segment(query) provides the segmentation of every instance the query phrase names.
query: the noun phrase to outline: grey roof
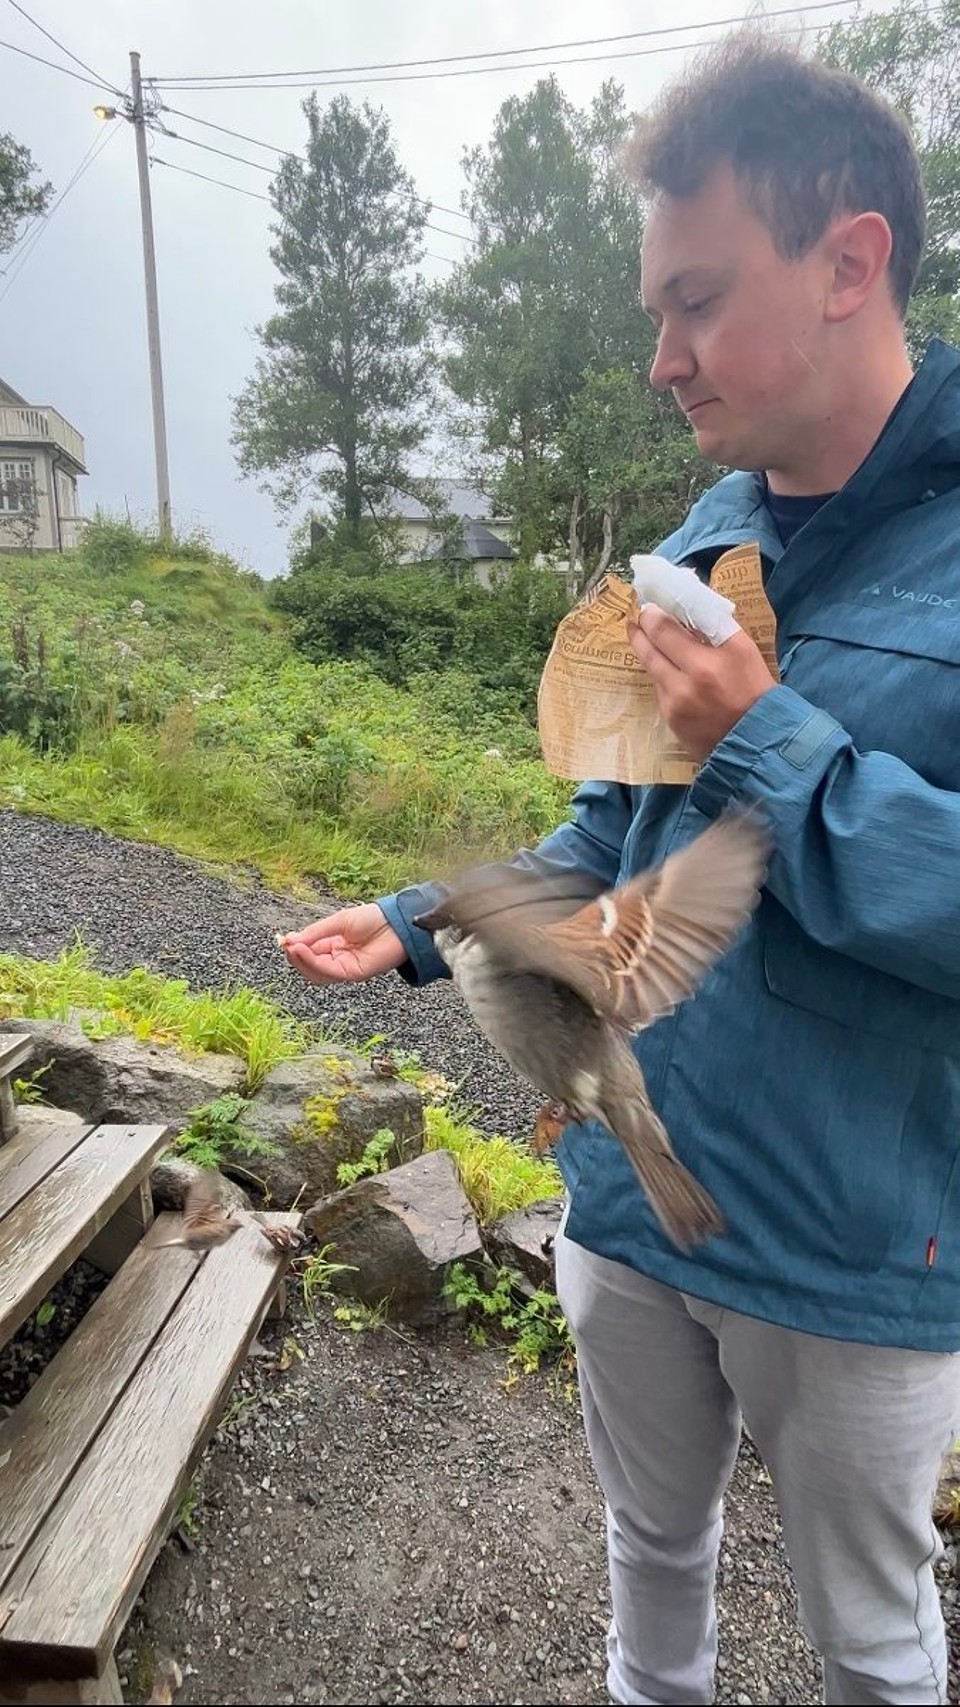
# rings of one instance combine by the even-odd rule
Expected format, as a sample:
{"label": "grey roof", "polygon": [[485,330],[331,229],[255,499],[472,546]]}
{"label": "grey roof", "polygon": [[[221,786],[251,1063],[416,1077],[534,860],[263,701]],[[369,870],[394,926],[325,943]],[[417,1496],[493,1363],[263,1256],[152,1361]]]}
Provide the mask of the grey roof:
{"label": "grey roof", "polygon": [[[475,488],[450,478],[438,478],[432,482],[448,512],[464,520],[481,522],[496,519],[496,506],[487,496]],[[396,513],[403,520],[431,520],[431,513],[428,507],[414,497],[406,495],[398,495]]]}
{"label": "grey roof", "polygon": [[27,399],[15,391],[7,382],[0,378],[0,403],[7,402],[17,405],[27,405]]}
{"label": "grey roof", "polygon": [[498,537],[480,521],[466,520],[463,524],[463,547],[455,551],[455,556],[472,561],[490,559],[515,560],[516,555],[509,545]]}

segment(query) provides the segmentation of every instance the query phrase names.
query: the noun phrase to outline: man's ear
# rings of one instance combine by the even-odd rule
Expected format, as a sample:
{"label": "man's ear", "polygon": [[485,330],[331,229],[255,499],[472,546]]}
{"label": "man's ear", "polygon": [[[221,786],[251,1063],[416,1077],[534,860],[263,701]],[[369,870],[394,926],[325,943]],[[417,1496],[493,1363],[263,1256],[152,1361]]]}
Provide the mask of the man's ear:
{"label": "man's ear", "polygon": [[847,215],[835,220],[823,238],[824,252],[829,265],[829,281],[824,313],[828,321],[839,323],[858,313],[885,282],[893,245],[891,229],[885,217],[877,212],[869,211],[854,215]]}

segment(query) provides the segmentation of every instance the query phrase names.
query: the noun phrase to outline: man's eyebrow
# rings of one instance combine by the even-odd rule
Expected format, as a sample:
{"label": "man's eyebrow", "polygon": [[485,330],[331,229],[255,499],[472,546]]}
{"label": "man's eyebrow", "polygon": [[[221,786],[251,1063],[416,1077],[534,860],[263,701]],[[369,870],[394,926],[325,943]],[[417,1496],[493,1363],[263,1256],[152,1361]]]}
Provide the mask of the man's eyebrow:
{"label": "man's eyebrow", "polygon": [[[666,281],[660,293],[662,298],[675,297],[683,287],[693,281],[701,281],[715,283],[722,282],[723,270],[702,265],[692,265],[679,270]],[[644,313],[651,318],[657,315],[658,310],[651,306],[648,300],[642,298],[641,303]]]}
{"label": "man's eyebrow", "polygon": [[[675,296],[684,282],[698,270],[694,268],[684,268],[672,275],[663,286],[660,295],[664,298]],[[645,313],[650,317],[656,316],[657,311],[646,298],[642,298],[642,306]]]}

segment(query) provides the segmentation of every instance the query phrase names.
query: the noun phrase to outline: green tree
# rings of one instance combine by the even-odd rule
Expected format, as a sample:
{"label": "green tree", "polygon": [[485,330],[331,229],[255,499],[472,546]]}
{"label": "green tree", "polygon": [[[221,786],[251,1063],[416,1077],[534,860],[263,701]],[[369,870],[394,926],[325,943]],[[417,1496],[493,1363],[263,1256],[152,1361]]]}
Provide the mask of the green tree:
{"label": "green tree", "polygon": [[0,253],[9,250],[16,241],[23,222],[41,215],[46,211],[53,193],[53,186],[49,183],[36,184],[31,181],[37,169],[29,150],[7,133],[0,133]]}
{"label": "green tree", "polygon": [[477,234],[475,255],[458,269],[438,299],[453,349],[446,366],[454,395],[478,412],[485,447],[502,470],[502,496],[517,517],[520,555],[531,556],[555,536],[557,443],[571,402],[588,368],[630,364],[642,352],[646,335],[636,300],[641,213],[638,196],[618,171],[617,154],[631,124],[619,86],[607,82],[586,113],[575,109],[552,78],[540,81],[526,96],[508,99],[500,109],[489,146],[466,152],[463,163],[468,182],[467,203]]}
{"label": "green tree", "polygon": [[646,377],[621,367],[599,372],[590,370],[570,407],[560,440],[562,477],[572,496],[569,513],[569,589],[572,594],[595,584],[609,567],[617,545],[634,550],[649,549],[673,528],[693,499],[716,479],[716,470],[701,458],[671,399],[652,389]]}
{"label": "green tree", "polygon": [[342,95],[321,112],[314,95],[303,105],[309,129],[305,156],[286,156],[270,189],[277,216],[271,256],[281,276],[275,292],[278,310],[257,333],[265,353],[235,405],[233,440],[242,470],[257,474],[285,512],[308,496],[325,499],[344,544],[361,543],[365,524],[382,524],[393,492],[416,489],[409,461],[424,438],[429,369],[425,288],[419,275],[411,271],[422,256],[422,233],[427,209],[415,198],[412,180],[399,164],[385,114],[365,104],[357,109]]}
{"label": "green tree", "polygon": [[908,333],[915,356],[935,332],[955,340],[960,338],[960,56],[960,0],[945,0],[930,9],[922,0],[903,0],[893,11],[859,16],[825,30],[818,39],[817,52],[826,62],[854,74],[891,100],[911,125],[921,159],[927,196],[928,214],[926,252],[908,315]]}

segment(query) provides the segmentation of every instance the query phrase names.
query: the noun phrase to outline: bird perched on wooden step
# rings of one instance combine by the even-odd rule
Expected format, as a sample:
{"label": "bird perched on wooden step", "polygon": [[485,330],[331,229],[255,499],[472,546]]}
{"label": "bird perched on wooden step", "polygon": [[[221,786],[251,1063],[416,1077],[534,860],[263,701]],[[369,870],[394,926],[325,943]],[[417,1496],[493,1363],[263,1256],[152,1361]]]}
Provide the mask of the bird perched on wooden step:
{"label": "bird perched on wooden step", "polygon": [[154,1248],[177,1245],[187,1247],[195,1251],[205,1251],[225,1243],[241,1227],[242,1222],[227,1214],[223,1205],[220,1186],[220,1177],[215,1170],[205,1170],[192,1181],[186,1193],[182,1215],[182,1231],[177,1237],[157,1242]]}
{"label": "bird perched on wooden step", "polygon": [[665,1232],[682,1249],[723,1229],[723,1219],[711,1197],[677,1158],[665,1128],[650,1104],[643,1076],[627,1038],[687,999],[745,924],[758,899],[769,846],[767,833],[755,816],[728,813],[667,861],[614,889],[597,894],[598,884],[573,871],[548,876],[512,865],[484,865],[467,872],[435,907],[414,921],[430,932],[479,1028],[516,1069],[550,1099],[536,1125],[539,1145],[553,1143],[569,1120],[602,1122],[620,1140]]}
{"label": "bird perched on wooden step", "polygon": [[253,1218],[265,1237],[275,1249],[281,1252],[298,1250],[306,1241],[306,1234],[298,1228],[286,1223],[266,1223],[260,1214],[255,1214]]}

